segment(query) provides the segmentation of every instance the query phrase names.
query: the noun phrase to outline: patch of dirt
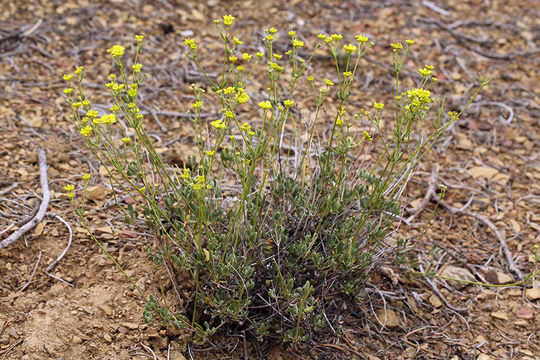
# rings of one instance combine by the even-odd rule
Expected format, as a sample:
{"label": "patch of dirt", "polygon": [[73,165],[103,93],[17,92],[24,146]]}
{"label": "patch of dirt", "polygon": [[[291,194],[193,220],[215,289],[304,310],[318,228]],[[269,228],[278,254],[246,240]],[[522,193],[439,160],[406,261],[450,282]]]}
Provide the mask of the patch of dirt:
{"label": "patch of dirt", "polygon": [[[6,359],[215,359],[219,358],[316,359],[540,359],[540,305],[529,290],[540,283],[492,289],[468,284],[460,289],[440,279],[408,278],[390,264],[372,277],[367,289],[369,301],[343,312],[343,337],[335,341],[296,348],[262,349],[256,342],[236,336],[216,338],[214,345],[181,347],[178,335],[142,320],[144,301],[78,224],[62,189],[66,184],[79,182],[82,173],[94,173],[93,185],[108,186],[99,166],[70,125],[62,95],[62,74],[72,72],[75,65],[85,65],[86,82],[93,104],[107,104],[107,93],[102,86],[112,68],[104,50],[115,44],[132,42],[133,34],[145,34],[144,70],[150,75],[142,92],[150,129],[170,160],[180,164],[193,144],[188,121],[183,114],[193,100],[189,84],[201,80],[183,54],[183,39],[190,36],[199,40],[205,66],[215,66],[218,60],[210,55],[220,47],[212,19],[230,13],[238,17],[233,30],[247,44],[259,44],[263,29],[274,26],[284,33],[293,28],[309,47],[317,33],[367,34],[377,44],[361,64],[359,87],[350,104],[367,108],[374,100],[391,104],[393,79],[387,67],[391,62],[390,43],[411,38],[417,40],[403,79],[406,84],[414,84],[413,72],[426,63],[434,65],[439,80],[437,94],[453,94],[446,99],[448,110],[460,110],[465,104],[478,71],[496,76],[493,82],[414,173],[407,190],[407,200],[412,208],[422,203],[435,164],[441,168],[436,182],[448,185],[447,195],[426,233],[419,238],[435,204],[429,201],[419,214],[404,213],[399,232],[415,246],[409,255],[425,270],[442,274],[451,265],[469,273],[474,279],[491,283],[511,283],[520,279],[510,268],[500,237],[506,242],[513,262],[524,275],[533,268],[532,250],[540,235],[540,174],[539,9],[536,1],[297,1],[284,2],[234,1],[85,1],[38,0],[6,2],[0,17],[0,229],[3,239],[32,217],[42,201],[36,148],[46,149],[51,202],[43,223],[0,252],[0,356]],[[107,202],[110,197],[97,195],[87,214],[98,237],[139,286],[153,294],[171,287],[168,274],[148,260],[145,249],[156,240],[122,223],[122,218]],[[73,231],[73,244],[51,273],[61,281],[43,272],[62,252],[70,239],[68,229],[54,214],[69,222]],[[325,53],[317,53],[313,63],[320,73],[333,73],[332,64]],[[263,99],[264,79],[257,79],[250,89],[253,99]],[[486,219],[497,229],[499,237],[487,223]],[[257,52],[255,45],[245,51]]]}

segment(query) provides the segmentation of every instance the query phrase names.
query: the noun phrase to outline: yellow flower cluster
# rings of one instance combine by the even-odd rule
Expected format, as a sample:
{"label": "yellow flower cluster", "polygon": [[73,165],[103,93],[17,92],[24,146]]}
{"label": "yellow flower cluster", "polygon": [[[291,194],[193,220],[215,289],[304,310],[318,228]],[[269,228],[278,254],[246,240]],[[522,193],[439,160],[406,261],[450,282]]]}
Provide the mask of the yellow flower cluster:
{"label": "yellow flower cluster", "polygon": [[122,56],[124,53],[125,52],[125,48],[122,46],[118,45],[114,45],[113,47],[107,50],[107,52],[111,54],[113,58],[117,58]]}
{"label": "yellow flower cluster", "polygon": [[374,102],[374,105],[372,105],[376,108],[374,109],[381,110],[382,110],[384,106],[384,104],[382,103]]}
{"label": "yellow flower cluster", "polygon": [[142,68],[142,64],[138,63],[132,66],[132,70],[133,69],[135,73],[139,73],[140,72]]}
{"label": "yellow flower cluster", "polygon": [[253,56],[247,53],[243,53],[242,55],[242,59],[247,62],[248,61],[250,61],[252,57]]}
{"label": "yellow flower cluster", "polygon": [[72,74],[66,74],[64,75],[63,76],[63,80],[67,81],[69,82],[72,78]]}
{"label": "yellow flower cluster", "polygon": [[408,39],[404,41],[406,42],[406,44],[410,46],[414,44],[415,42],[414,40]]}
{"label": "yellow flower cluster", "polygon": [[83,180],[88,181],[91,177],[91,175],[89,174],[84,174],[82,177]]}
{"label": "yellow flower cluster", "polygon": [[224,15],[223,17],[224,23],[227,26],[233,25],[232,24],[235,19],[235,17],[231,15]]}
{"label": "yellow flower cluster", "polygon": [[67,193],[68,198],[70,198],[70,199],[74,197],[74,192],[73,194],[74,186],[70,184],[70,185],[65,186],[64,189]]}
{"label": "yellow flower cluster", "polygon": [[406,93],[408,97],[412,100],[411,105],[415,106],[419,106],[423,104],[426,104],[431,102],[431,92],[428,90],[418,88],[414,88],[416,89],[408,90]]}
{"label": "yellow flower cluster", "polygon": [[106,125],[110,125],[115,123],[117,121],[116,116],[115,114],[107,114],[109,115],[104,115],[100,118],[100,122]]}
{"label": "yellow flower cluster", "polygon": [[216,120],[211,122],[211,126],[219,130],[226,129],[227,125],[221,120]]}
{"label": "yellow flower cluster", "polygon": [[360,43],[364,43],[368,41],[369,40],[368,37],[361,34],[355,36],[356,40]]}
{"label": "yellow flower cluster", "polygon": [[292,42],[293,47],[298,48],[299,48],[304,46],[304,42],[300,41],[296,39],[293,39]]}
{"label": "yellow flower cluster", "polygon": [[63,90],[64,94],[69,95],[73,92],[73,89],[71,88],[67,88]]}
{"label": "yellow flower cluster", "polygon": [[202,105],[202,101],[197,101],[190,106],[195,109],[200,109]]}
{"label": "yellow flower cluster", "polygon": [[328,86],[332,86],[335,84],[329,79],[324,79],[325,84]]}
{"label": "yellow flower cluster", "polygon": [[364,130],[363,133],[363,139],[368,141],[372,141],[372,137],[368,132]]}
{"label": "yellow flower cluster", "polygon": [[88,125],[87,125],[80,130],[80,134],[85,137],[89,137],[91,135],[92,131],[92,127]]}
{"label": "yellow flower cluster", "polygon": [[358,48],[354,45],[350,44],[344,46],[344,51],[349,54],[350,54],[354,53],[357,49]]}
{"label": "yellow flower cluster", "polygon": [[135,35],[135,37],[137,41],[137,42],[141,43],[144,38],[144,36],[142,35]]}
{"label": "yellow flower cluster", "polygon": [[419,73],[424,77],[428,77],[428,76],[432,75],[432,71],[434,68],[435,67],[428,65],[424,65],[426,66],[422,69],[418,69]]}
{"label": "yellow flower cluster", "polygon": [[391,43],[391,47],[392,47],[394,52],[399,52],[403,47],[402,43],[398,42],[396,43]]}
{"label": "yellow flower cluster", "polygon": [[237,38],[238,37],[233,37],[233,41],[235,45],[241,45],[244,43]]}
{"label": "yellow flower cluster", "polygon": [[258,104],[262,109],[266,111],[271,109],[272,107],[271,103],[269,102],[271,101],[263,101]]}
{"label": "yellow flower cluster", "polygon": [[294,105],[294,101],[292,100],[286,100],[282,103],[287,107],[290,107]]}
{"label": "yellow flower cluster", "polygon": [[243,88],[239,88],[235,98],[240,104],[248,102],[250,98]]}
{"label": "yellow flower cluster", "polygon": [[83,66],[77,66],[75,71],[73,72],[77,75],[81,75],[82,72],[84,68]]}
{"label": "yellow flower cluster", "polygon": [[194,39],[185,38],[184,43],[185,45],[190,47],[191,50],[196,50],[198,46],[195,41]]}

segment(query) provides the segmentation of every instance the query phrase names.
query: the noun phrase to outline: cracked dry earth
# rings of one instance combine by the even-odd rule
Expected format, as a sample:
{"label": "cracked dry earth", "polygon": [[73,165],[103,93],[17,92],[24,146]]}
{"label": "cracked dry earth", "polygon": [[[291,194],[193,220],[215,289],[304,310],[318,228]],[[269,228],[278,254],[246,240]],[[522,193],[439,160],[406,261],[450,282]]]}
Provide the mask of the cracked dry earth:
{"label": "cracked dry earth", "polygon": [[[106,104],[105,77],[112,69],[104,50],[116,43],[128,43],[137,32],[145,35],[145,50],[142,61],[149,76],[143,95],[144,111],[162,110],[149,118],[148,125],[167,161],[180,162],[193,152],[188,120],[182,116],[192,100],[189,84],[201,80],[183,54],[182,40],[187,36],[196,38],[209,55],[220,46],[211,20],[230,13],[238,17],[233,31],[247,44],[261,39],[261,30],[273,26],[284,32],[294,28],[302,39],[313,39],[318,33],[367,34],[376,44],[366,61],[361,62],[359,87],[352,97],[352,106],[364,107],[376,100],[391,104],[392,86],[390,43],[414,37],[418,46],[406,66],[413,71],[425,63],[434,64],[439,80],[437,92],[445,95],[449,111],[463,108],[478,71],[494,75],[493,82],[435,148],[411,178],[405,198],[409,209],[422,208],[421,212],[404,211],[398,231],[414,245],[409,255],[419,263],[415,269],[432,270],[439,274],[493,284],[510,284],[521,280],[514,268],[525,275],[534,268],[533,248],[540,240],[540,116],[539,85],[540,6],[537,1],[452,0],[382,1],[178,1],[0,0],[0,229],[2,240],[34,216],[42,200],[37,149],[46,150],[51,201],[43,221],[13,244],[0,250],[0,357],[4,359],[282,359],[540,359],[540,293],[538,280],[520,286],[486,287],[420,277],[406,278],[406,273],[389,263],[371,276],[366,303],[343,311],[343,337],[324,339],[301,347],[263,346],[235,334],[217,336],[212,344],[179,346],[181,335],[142,320],[142,300],[79,226],[61,188],[68,182],[79,182],[82,173],[94,173],[89,217],[100,239],[145,291],[156,293],[170,281],[167,273],[150,262],[144,249],[154,241],[148,234],[125,226],[109,201],[111,196],[106,179],[67,119],[61,75],[72,71],[75,65],[84,65],[87,74],[86,85],[95,104]],[[447,184],[448,192],[424,236],[418,237],[436,204],[422,201],[433,182]],[[333,65],[322,52],[314,58],[316,75],[332,74]],[[62,252],[69,241],[69,229],[59,218],[69,223],[74,237],[67,253],[47,276],[44,271]],[[249,89],[252,99],[263,99],[264,79],[256,79]],[[218,62],[207,55],[204,65],[213,66]]]}

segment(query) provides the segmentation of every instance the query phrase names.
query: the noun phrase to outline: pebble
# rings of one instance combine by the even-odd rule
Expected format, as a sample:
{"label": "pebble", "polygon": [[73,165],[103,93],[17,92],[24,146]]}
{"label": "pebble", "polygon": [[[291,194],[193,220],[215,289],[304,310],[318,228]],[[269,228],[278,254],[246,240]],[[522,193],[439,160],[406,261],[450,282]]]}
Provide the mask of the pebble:
{"label": "pebble", "polygon": [[[475,277],[474,277],[469,270],[462,268],[454,266],[448,266],[442,271],[441,275],[449,278],[453,278],[461,280],[470,281],[476,281]],[[459,290],[464,288],[470,284],[466,283],[457,281],[449,280],[448,279],[448,283],[453,287]]]}
{"label": "pebble", "polygon": [[389,328],[395,328],[400,326],[400,322],[398,317],[394,311],[390,309],[379,309],[375,311],[375,313],[379,321],[385,326]]}
{"label": "pebble", "polygon": [[491,315],[492,317],[503,320],[508,320],[508,315],[504,312],[492,312]]}
{"label": "pebble", "polygon": [[540,299],[540,290],[537,288],[530,288],[532,289],[527,289],[525,293],[526,297],[529,301],[533,301],[539,299]]}

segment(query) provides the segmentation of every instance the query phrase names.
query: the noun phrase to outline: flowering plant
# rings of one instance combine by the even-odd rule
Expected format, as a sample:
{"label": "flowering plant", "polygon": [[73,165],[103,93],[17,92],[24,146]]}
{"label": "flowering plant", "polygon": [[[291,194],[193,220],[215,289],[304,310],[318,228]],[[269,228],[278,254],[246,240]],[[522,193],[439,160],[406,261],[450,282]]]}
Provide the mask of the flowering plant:
{"label": "flowering plant", "polygon": [[[136,204],[118,203],[128,223],[144,222],[156,235],[160,245],[148,248],[150,259],[174,273],[186,275],[192,295],[187,300],[190,306],[181,308],[147,295],[128,277],[146,299],[145,319],[150,322],[157,316],[163,323],[188,332],[198,338],[205,338],[221,328],[239,327],[261,339],[277,336],[282,341],[303,342],[320,329],[329,328],[336,332],[337,308],[354,300],[362,299],[368,272],[389,257],[389,247],[385,240],[401,208],[400,199],[412,170],[452,123],[456,122],[468,105],[459,113],[444,114],[442,102],[430,92],[437,80],[433,75],[433,67],[428,65],[421,69],[417,87],[401,91],[400,74],[414,41],[392,44],[395,76],[395,100],[391,137],[382,128],[386,104],[375,102],[372,109],[360,109],[350,115],[348,104],[360,60],[374,44],[364,35],[357,35],[354,43],[341,45],[342,34],[318,35],[314,51],[304,56],[304,44],[293,31],[288,32],[290,48],[280,55],[274,46],[278,34],[275,28],[266,29],[263,44],[266,52],[240,53],[243,42],[230,33],[235,17],[228,15],[215,22],[224,44],[223,59],[219,79],[212,79],[198,61],[199,44],[193,39],[185,39],[186,53],[206,78],[209,86],[191,85],[196,98],[187,111],[194,125],[198,158],[189,158],[182,168],[168,166],[160,156],[145,129],[143,116],[137,104],[138,92],[143,83],[142,66],[138,60],[144,38],[138,35],[135,60],[129,68],[124,59],[125,48],[117,44],[108,51],[118,71],[106,85],[113,100],[109,113],[101,116],[91,107],[82,90],[83,67],[76,68],[79,95],[70,87],[64,91],[72,109],[71,118],[90,149],[106,168],[112,186],[130,195]],[[314,52],[325,45],[335,60],[337,73],[333,79],[316,80],[309,72]],[[261,96],[250,92],[246,86],[261,66],[268,81],[267,95]],[[327,139],[320,139],[321,118],[329,102],[337,104]],[[203,121],[202,112],[208,102],[220,105],[222,115],[208,122]],[[85,227],[92,232],[85,219],[84,197],[78,201],[69,187],[68,192]],[[294,96],[303,83],[312,88],[312,102]],[[310,120],[301,125],[300,109],[311,109]],[[252,108],[259,114],[257,118],[247,122],[242,115]],[[434,106],[436,110],[432,126],[427,126],[428,112]],[[480,77],[478,87],[468,104],[489,81]],[[380,151],[372,157],[374,139],[380,142]],[[63,77],[71,84],[72,74]]]}

